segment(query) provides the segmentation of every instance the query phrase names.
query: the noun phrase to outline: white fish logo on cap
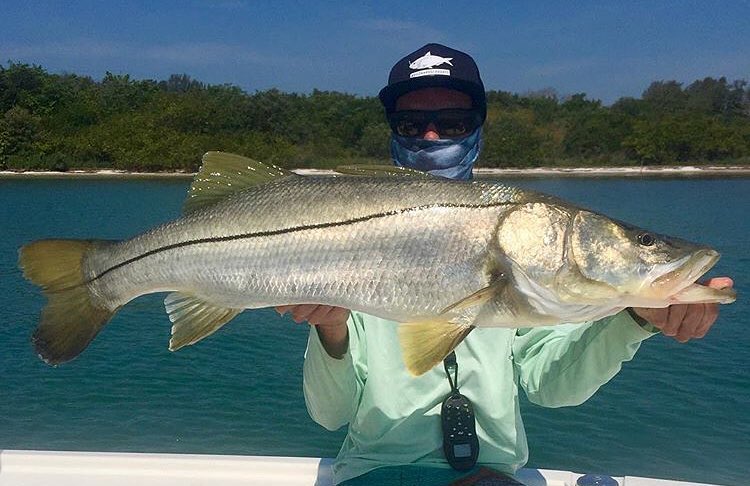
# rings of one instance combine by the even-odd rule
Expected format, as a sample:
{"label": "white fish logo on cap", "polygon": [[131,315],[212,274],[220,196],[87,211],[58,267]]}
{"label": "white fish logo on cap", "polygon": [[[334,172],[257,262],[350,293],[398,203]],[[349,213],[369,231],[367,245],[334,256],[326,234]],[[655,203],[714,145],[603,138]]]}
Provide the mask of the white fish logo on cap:
{"label": "white fish logo on cap", "polygon": [[447,58],[439,56],[434,55],[433,56],[429,50],[426,54],[419,58],[409,64],[409,68],[413,70],[428,69],[446,63],[451,66],[453,66],[450,61],[454,58]]}

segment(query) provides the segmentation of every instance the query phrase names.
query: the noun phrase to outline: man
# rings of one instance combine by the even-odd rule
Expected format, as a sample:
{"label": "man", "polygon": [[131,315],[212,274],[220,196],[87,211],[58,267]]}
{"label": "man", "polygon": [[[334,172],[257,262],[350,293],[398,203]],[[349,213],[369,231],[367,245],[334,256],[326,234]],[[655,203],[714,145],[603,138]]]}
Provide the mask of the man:
{"label": "man", "polygon": [[[404,367],[396,334],[397,324],[364,314],[330,306],[300,305],[279,307],[279,313],[291,312],[294,321],[312,323],[304,367],[304,391],[309,413],[314,420],[332,431],[348,424],[348,433],[334,466],[334,481],[350,484],[383,484],[388,478],[399,477],[425,484],[444,483],[465,474],[450,469],[444,455],[440,413],[442,403],[452,388],[442,366],[415,378]],[[518,406],[519,385],[532,403],[552,407],[581,404],[619,371],[622,362],[632,359],[642,341],[659,331],[682,342],[701,337],[710,329],[718,314],[718,305],[676,305],[666,309],[630,309],[597,322],[530,329],[476,329],[454,350],[460,371],[457,382],[461,392],[473,403],[479,440],[478,464],[511,474],[529,458],[526,438]],[[430,172],[435,175],[467,180],[480,151],[482,125],[486,117],[485,90],[475,63],[469,55],[438,44],[429,44],[406,56],[392,68],[387,86],[379,94],[392,129],[391,150],[394,164]],[[732,286],[731,278],[715,278],[708,283],[716,287]]]}

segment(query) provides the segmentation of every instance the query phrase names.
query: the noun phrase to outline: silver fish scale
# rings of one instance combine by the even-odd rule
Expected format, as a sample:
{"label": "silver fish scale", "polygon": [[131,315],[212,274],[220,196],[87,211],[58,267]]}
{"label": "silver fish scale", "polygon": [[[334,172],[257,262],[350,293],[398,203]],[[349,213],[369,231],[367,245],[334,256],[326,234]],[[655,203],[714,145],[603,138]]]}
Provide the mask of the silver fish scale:
{"label": "silver fish scale", "polygon": [[464,183],[440,179],[361,177],[294,177],[280,179],[236,194],[215,205],[194,212],[141,235],[90,255],[84,263],[92,291],[113,309],[138,296],[157,291],[181,291],[230,308],[253,308],[296,303],[324,303],[360,310],[396,320],[435,313],[488,284],[488,250],[494,228],[507,203],[525,202],[533,193],[491,182]]}

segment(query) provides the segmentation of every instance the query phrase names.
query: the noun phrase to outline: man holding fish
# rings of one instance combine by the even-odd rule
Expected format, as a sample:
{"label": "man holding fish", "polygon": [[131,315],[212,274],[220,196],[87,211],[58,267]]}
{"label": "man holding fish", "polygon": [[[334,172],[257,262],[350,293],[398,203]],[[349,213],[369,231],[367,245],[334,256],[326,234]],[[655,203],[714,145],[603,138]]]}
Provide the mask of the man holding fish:
{"label": "man holding fish", "polygon": [[[334,481],[349,484],[377,484],[397,476],[411,482],[444,483],[468,473],[478,464],[511,474],[525,463],[529,454],[518,404],[519,387],[523,388],[530,401],[548,408],[581,404],[620,370],[621,364],[634,356],[642,341],[659,332],[683,343],[706,335],[718,316],[718,303],[689,303],[657,308],[633,307],[592,322],[529,328],[479,328],[468,334],[444,363],[418,376],[402,360],[396,323],[340,307],[311,304],[276,307],[281,314],[288,312],[297,323],[309,322],[312,327],[304,367],[304,391],[311,418],[332,431],[348,424],[348,433],[334,466]],[[428,44],[400,60],[390,72],[389,83],[379,94],[392,129],[391,152],[394,165],[453,179],[469,180],[481,148],[482,125],[486,117],[485,90],[475,63],[468,54],[437,44]],[[450,451],[444,417],[446,397],[459,393],[474,412],[468,417],[479,440],[470,446],[467,440]],[[711,278],[706,285],[718,290],[734,285],[728,277]]]}
{"label": "man holding fish", "polygon": [[165,308],[172,324],[169,349],[174,351],[207,338],[246,309],[274,307],[316,327],[310,334],[304,368],[304,390],[309,412],[315,421],[332,430],[349,423],[347,436],[334,466],[334,480],[382,484],[395,475],[429,483],[446,481],[481,464],[510,474],[527,462],[528,450],[518,404],[519,387],[533,403],[551,407],[581,404],[633,357],[641,342],[659,330],[683,342],[705,334],[717,318],[718,304],[736,300],[730,278],[712,279],[707,286],[694,283],[720,258],[712,248],[644,230],[547,195],[492,181],[467,181],[481,148],[481,129],[487,113],[484,87],[473,59],[464,53],[432,43],[396,63],[381,96],[392,131],[391,152],[396,166],[340,168],[352,177],[303,176],[235,154],[208,151],[192,184],[180,217],[125,240],[47,239],[30,242],[19,249],[19,268],[48,298],[31,339],[36,354],[51,366],[77,358],[124,305],[142,295],[166,291]]}

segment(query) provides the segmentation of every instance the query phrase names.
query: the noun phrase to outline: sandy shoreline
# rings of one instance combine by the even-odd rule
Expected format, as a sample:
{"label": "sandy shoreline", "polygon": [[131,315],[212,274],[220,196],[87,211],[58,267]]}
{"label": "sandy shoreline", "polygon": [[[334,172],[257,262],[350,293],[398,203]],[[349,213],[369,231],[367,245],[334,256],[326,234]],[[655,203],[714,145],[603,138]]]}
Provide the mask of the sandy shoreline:
{"label": "sandy shoreline", "polygon": [[[480,176],[498,176],[502,177],[511,176],[525,177],[544,176],[614,177],[633,176],[649,177],[668,176],[750,176],[750,166],[645,166],[643,167],[591,167],[579,168],[547,167],[518,169],[514,168],[501,169],[491,168],[479,168],[474,170],[474,174]],[[0,171],[0,178],[66,178],[73,177],[86,178],[90,177],[113,178],[179,178],[190,179],[194,177],[195,173],[179,172],[133,172],[108,169],[106,170],[72,170],[65,172],[41,171]],[[336,173],[332,170],[316,169],[294,169],[293,171],[302,175],[330,175]]]}

